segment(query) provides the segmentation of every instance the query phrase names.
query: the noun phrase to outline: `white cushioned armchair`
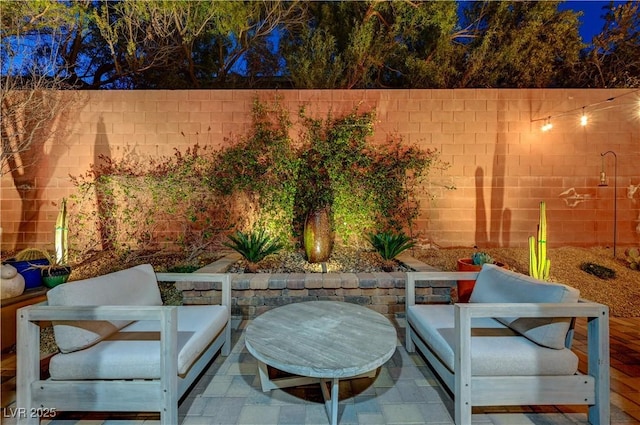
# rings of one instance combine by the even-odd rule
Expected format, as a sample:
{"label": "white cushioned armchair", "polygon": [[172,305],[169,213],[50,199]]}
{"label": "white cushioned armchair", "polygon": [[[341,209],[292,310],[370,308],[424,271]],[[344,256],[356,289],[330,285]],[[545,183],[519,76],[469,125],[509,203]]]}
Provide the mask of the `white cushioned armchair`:
{"label": "white cushioned armchair", "polygon": [[[218,352],[227,356],[230,349],[230,279],[228,275],[205,273],[156,273],[148,263],[106,275],[59,285],[48,292],[46,302],[18,310],[17,367],[17,407],[29,412],[41,407],[58,411],[75,411],[160,412],[161,424],[177,425],[179,400]],[[219,305],[178,306],[163,306],[157,281],[182,281],[217,282],[221,293]],[[40,377],[40,322],[53,322],[56,343],[61,352],[51,357],[48,380]],[[26,415],[18,423],[39,424],[39,418]]]}
{"label": "white cushioned armchair", "polygon": [[[406,301],[406,347],[408,352],[419,350],[454,397],[455,423],[459,425],[471,424],[472,406],[545,405],[583,404],[588,406],[589,423],[606,425],[610,423],[609,378],[609,327],[607,306],[579,299],[579,291],[561,284],[543,282],[487,263],[480,272],[407,272]],[[469,302],[452,305],[427,305],[416,302],[416,287],[420,281],[472,280],[477,280]],[[578,373],[578,357],[571,350],[574,318],[586,318],[588,325],[588,370],[586,374]]]}

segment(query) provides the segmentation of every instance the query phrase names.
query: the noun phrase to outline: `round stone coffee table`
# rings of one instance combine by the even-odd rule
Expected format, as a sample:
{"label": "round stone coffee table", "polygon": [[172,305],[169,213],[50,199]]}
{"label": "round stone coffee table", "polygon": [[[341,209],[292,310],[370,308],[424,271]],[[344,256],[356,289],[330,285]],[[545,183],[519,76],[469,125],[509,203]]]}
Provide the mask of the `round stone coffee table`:
{"label": "round stone coffee table", "polygon": [[[258,361],[260,378],[263,391],[320,382],[325,404],[332,425],[337,425],[339,380],[365,376],[374,377],[377,369],[395,353],[397,339],[396,330],[386,317],[370,309],[352,303],[328,301],[313,301],[289,304],[269,311],[255,318],[246,329],[245,344],[248,350]],[[267,365],[296,376],[270,380]],[[326,384],[331,386],[330,394]]]}

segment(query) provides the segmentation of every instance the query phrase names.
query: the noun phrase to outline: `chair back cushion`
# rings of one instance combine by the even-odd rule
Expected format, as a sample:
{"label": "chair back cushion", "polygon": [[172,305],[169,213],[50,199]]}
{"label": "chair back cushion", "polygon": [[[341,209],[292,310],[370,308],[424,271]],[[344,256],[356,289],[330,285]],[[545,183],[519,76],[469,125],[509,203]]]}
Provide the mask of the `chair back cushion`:
{"label": "chair back cushion", "polygon": [[[485,264],[479,274],[469,302],[496,303],[574,303],[579,301],[579,290],[562,284],[546,282],[490,264]],[[571,324],[571,317],[551,318],[531,318],[504,317],[496,319],[537,344],[550,348],[561,349],[565,347],[566,336]]]}
{"label": "chair back cushion", "polygon": [[[116,306],[128,305],[135,306],[161,306],[162,302],[153,266],[145,264],[105,275],[77,281],[72,281],[55,287],[47,293],[48,304],[54,306],[103,306],[107,305]],[[61,352],[67,353],[83,349],[96,343],[111,335],[130,323],[130,321],[53,321],[55,340]]]}

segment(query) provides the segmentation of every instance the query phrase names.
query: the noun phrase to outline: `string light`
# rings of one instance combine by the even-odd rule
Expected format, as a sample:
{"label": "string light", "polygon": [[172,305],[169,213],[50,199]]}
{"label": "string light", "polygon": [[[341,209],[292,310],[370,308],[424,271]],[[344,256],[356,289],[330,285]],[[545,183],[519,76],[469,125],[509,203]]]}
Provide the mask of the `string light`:
{"label": "string light", "polygon": [[588,118],[584,110],[585,108],[586,107],[582,107],[583,111],[582,115],[580,119],[580,125],[584,127],[585,126],[588,124]]}
{"label": "string light", "polygon": [[[581,110],[582,112],[580,116],[579,122],[582,127],[587,126],[589,122],[589,116],[586,111],[587,108],[593,108],[602,105],[604,106],[590,110],[590,115],[594,112],[601,111],[616,107],[616,105],[610,105],[614,100],[631,94],[640,92],[640,89],[636,89],[614,97],[610,97],[604,100],[596,102],[576,108],[554,115],[550,115],[546,117],[537,118],[531,120],[532,123],[538,121],[544,121],[544,123],[541,127],[542,132],[546,132],[552,129],[551,119],[571,115],[576,115],[577,111]],[[623,106],[622,104],[617,106]]]}

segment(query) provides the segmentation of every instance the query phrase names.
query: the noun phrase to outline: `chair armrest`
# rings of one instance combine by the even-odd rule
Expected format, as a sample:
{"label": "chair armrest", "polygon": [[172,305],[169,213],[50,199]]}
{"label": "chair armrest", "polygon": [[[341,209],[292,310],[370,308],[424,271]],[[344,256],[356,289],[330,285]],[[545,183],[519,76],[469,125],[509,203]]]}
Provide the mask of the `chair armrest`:
{"label": "chair armrest", "polygon": [[576,303],[459,303],[455,304],[455,312],[456,318],[461,317],[468,317],[469,321],[472,317],[530,317],[534,318],[557,317],[581,317],[594,318],[601,317],[608,314],[608,307],[604,305],[587,301],[586,300]]}
{"label": "chair armrest", "polygon": [[476,280],[479,272],[443,272],[438,271],[434,272],[406,272],[407,280],[405,286],[405,303],[407,307],[415,305],[415,301],[416,281],[442,281],[465,280]]}
{"label": "chair armrest", "polygon": [[99,321],[106,320],[110,321],[119,320],[133,321],[140,320],[166,320],[165,315],[168,310],[177,310],[176,306],[136,306],[132,309],[133,306],[50,306],[46,302],[32,305],[18,310],[18,316],[28,321],[36,322],[41,321],[63,321],[78,320],[89,321],[94,320]]}
{"label": "chair armrest", "polygon": [[220,304],[226,307],[227,313],[227,324],[225,332],[225,342],[222,348],[222,355],[226,356],[229,355],[231,347],[231,311],[232,307],[231,302],[231,278],[229,274],[217,273],[202,273],[197,272],[193,273],[156,273],[156,278],[158,282],[220,282],[221,300]]}
{"label": "chair armrest", "polygon": [[156,278],[158,282],[221,282],[221,290],[222,294],[221,305],[226,306],[230,312],[231,306],[231,279],[228,274],[216,273],[156,273]]}

